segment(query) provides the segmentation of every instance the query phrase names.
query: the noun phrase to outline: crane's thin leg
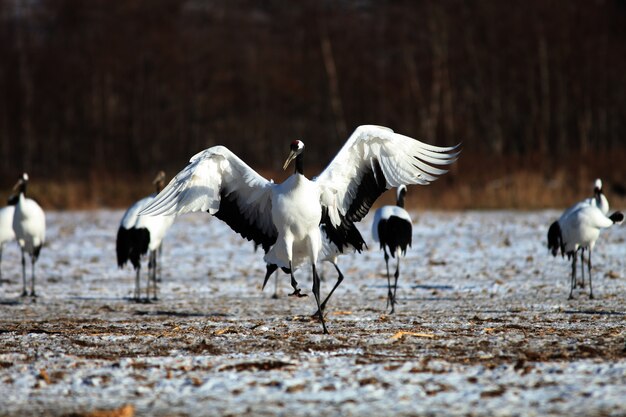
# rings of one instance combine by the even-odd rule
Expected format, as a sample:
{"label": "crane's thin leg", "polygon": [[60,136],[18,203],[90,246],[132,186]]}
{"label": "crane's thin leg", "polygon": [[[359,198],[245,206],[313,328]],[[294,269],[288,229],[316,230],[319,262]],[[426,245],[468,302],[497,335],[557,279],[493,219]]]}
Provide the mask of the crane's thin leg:
{"label": "crane's thin leg", "polygon": [[1,244],[0,247],[0,286],[2,286],[2,274],[1,270],[2,256],[2,252],[3,248]]}
{"label": "crane's thin leg", "polygon": [[140,274],[141,266],[139,265],[136,269],[135,292],[134,290],[134,301],[138,302],[139,300],[140,302]]}
{"label": "crane's thin leg", "polygon": [[[320,279],[317,273],[316,268],[314,263],[312,263],[313,280],[312,291],[314,295],[317,305],[318,311],[322,311],[320,303]],[[319,317],[322,324],[324,335],[329,333],[325,325],[325,320],[324,322],[323,314],[320,314]]]}
{"label": "crane's thin leg", "polygon": [[33,297],[37,297],[35,290],[35,264],[37,259],[35,256],[31,256],[31,275],[32,273],[31,289],[30,296]]}
{"label": "crane's thin leg", "polygon": [[25,297],[28,295],[26,283],[26,271],[25,262],[26,264],[24,250],[25,249],[21,248],[21,253],[22,257],[21,262],[22,262],[23,282],[23,290],[21,296],[21,297]]}
{"label": "crane's thin leg", "polygon": [[571,288],[570,293],[568,299],[573,299],[573,291],[576,285],[576,265],[577,255],[575,252],[572,257],[572,269],[571,284]]}
{"label": "crane's thin leg", "polygon": [[146,299],[144,300],[148,301],[150,298],[150,294],[151,282],[153,266],[153,256],[152,251],[149,251],[148,258],[148,267],[146,295]]}
{"label": "crane's thin leg", "polygon": [[288,295],[291,296],[304,297],[308,295],[306,294],[302,294],[300,289],[298,288],[298,284],[294,277],[293,272],[292,262],[290,260],[289,262],[289,266],[291,278],[291,285],[294,289],[294,292]]}
{"label": "crane's thin leg", "polygon": [[589,299],[593,301],[593,285],[591,285],[591,248],[589,248],[589,252],[587,255],[587,270],[589,277]]}
{"label": "crane's thin leg", "polygon": [[163,247],[163,243],[160,244],[157,250],[157,267],[156,282],[162,282],[162,259]]}
{"label": "crane's thin leg", "polygon": [[384,256],[386,264],[387,275],[388,285],[388,295],[386,307],[387,309],[391,303],[392,309],[392,313],[393,311],[393,306],[392,299],[393,297],[391,287],[391,283],[390,276],[388,260],[389,262],[389,256],[385,248],[383,248],[384,252]]}
{"label": "crane's thin leg", "polygon": [[398,279],[399,277],[400,262],[400,258],[399,254],[396,254],[397,260],[397,265],[396,270],[394,275],[395,281],[394,279],[393,295],[391,303],[392,306],[391,313],[394,313],[395,311],[396,296]]}
{"label": "crane's thin leg", "polygon": [[277,299],[279,298],[278,293],[278,275],[276,275],[275,278],[275,290],[273,295],[272,296],[273,299]]}
{"label": "crane's thin leg", "polygon": [[[338,274],[338,277],[336,282],[334,286],[321,305],[321,312],[323,313],[325,309],[326,305],[328,301],[331,297],[334,292],[341,283],[343,281],[344,277],[337,264],[333,262],[332,262]],[[318,311],[313,316],[320,315],[320,311],[318,308]]]}
{"label": "crane's thin leg", "polygon": [[584,289],[585,287],[585,271],[584,273],[585,265],[584,255],[585,249],[583,248],[581,248],[581,259],[580,257],[581,265],[581,275],[582,279],[580,285],[578,285],[578,287]]}
{"label": "crane's thin leg", "polygon": [[[157,251],[153,251],[152,254],[153,261],[152,278],[152,280],[151,278],[153,294],[152,299],[154,301],[158,300],[158,296],[157,294],[158,290],[157,285],[157,272],[159,268],[158,258],[158,254]],[[150,279],[149,282],[150,284]]]}

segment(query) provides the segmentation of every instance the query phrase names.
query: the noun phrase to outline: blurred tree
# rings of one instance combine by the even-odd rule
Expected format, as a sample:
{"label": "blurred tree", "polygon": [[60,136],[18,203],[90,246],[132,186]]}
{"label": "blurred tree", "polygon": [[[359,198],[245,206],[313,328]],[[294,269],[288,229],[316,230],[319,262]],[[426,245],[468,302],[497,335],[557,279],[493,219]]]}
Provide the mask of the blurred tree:
{"label": "blurred tree", "polygon": [[278,0],[205,0],[5,0],[0,2],[0,173],[7,184],[23,169],[55,180],[152,176],[157,169],[178,170],[194,152],[218,143],[226,144],[254,167],[278,170],[287,142],[299,137],[310,144],[310,165],[325,165],[355,126],[365,123],[388,125],[398,131],[442,145],[463,140],[466,151],[482,155],[555,157],[626,148],[626,8],[623,1],[460,1],[328,1],[306,0],[287,4]]}

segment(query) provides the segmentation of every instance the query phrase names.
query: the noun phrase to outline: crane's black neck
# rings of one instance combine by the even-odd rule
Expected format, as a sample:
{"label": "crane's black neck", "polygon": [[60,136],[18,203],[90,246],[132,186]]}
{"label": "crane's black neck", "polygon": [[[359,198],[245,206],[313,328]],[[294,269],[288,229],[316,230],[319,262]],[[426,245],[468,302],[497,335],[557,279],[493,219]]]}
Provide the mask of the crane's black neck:
{"label": "crane's black neck", "polygon": [[398,193],[396,205],[401,208],[404,208],[405,202],[405,194],[407,194],[403,191],[402,191]]}
{"label": "crane's black neck", "polygon": [[295,168],[294,173],[298,173],[302,175],[304,175],[303,166],[303,153],[305,152],[302,152],[296,156],[295,161]]}
{"label": "crane's black neck", "polygon": [[27,186],[27,181],[21,181],[19,186],[18,189],[18,195],[21,194],[26,194]]}

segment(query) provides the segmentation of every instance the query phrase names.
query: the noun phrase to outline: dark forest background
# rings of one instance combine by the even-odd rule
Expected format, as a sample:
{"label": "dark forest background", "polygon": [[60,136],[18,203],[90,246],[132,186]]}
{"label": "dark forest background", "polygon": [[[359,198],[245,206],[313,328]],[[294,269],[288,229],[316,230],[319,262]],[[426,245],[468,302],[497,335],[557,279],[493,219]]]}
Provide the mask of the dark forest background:
{"label": "dark forest background", "polygon": [[193,154],[216,143],[226,145],[257,170],[280,181],[285,175],[279,171],[291,140],[299,138],[307,144],[308,169],[312,175],[325,166],[357,125],[378,124],[434,144],[447,145],[463,142],[463,155],[450,174],[429,187],[421,187],[410,195],[414,204],[432,207],[510,207],[531,208],[563,205],[590,192],[594,177],[603,177],[609,199],[621,196],[626,182],[626,0],[345,1],[211,0],[0,0],[0,183],[3,197],[23,170],[31,175],[33,193],[50,208],[121,206],[151,191],[150,180],[160,168],[173,177]]}

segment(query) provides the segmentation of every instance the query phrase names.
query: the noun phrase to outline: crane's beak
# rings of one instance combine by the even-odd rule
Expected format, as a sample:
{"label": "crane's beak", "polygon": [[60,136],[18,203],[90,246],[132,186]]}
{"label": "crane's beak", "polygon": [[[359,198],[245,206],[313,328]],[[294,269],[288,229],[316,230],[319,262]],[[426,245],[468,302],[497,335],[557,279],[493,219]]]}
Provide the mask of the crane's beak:
{"label": "crane's beak", "polygon": [[159,171],[155,178],[154,179],[152,183],[155,184],[159,183],[160,182],[165,180],[165,175],[164,171]]}
{"label": "crane's beak", "polygon": [[289,155],[283,166],[283,170],[286,170],[289,165],[293,159],[294,160],[297,156],[298,155],[295,151],[291,150]]}
{"label": "crane's beak", "polygon": [[22,179],[19,179],[13,187],[12,189],[13,191],[17,191],[21,185],[22,185],[23,181]]}

